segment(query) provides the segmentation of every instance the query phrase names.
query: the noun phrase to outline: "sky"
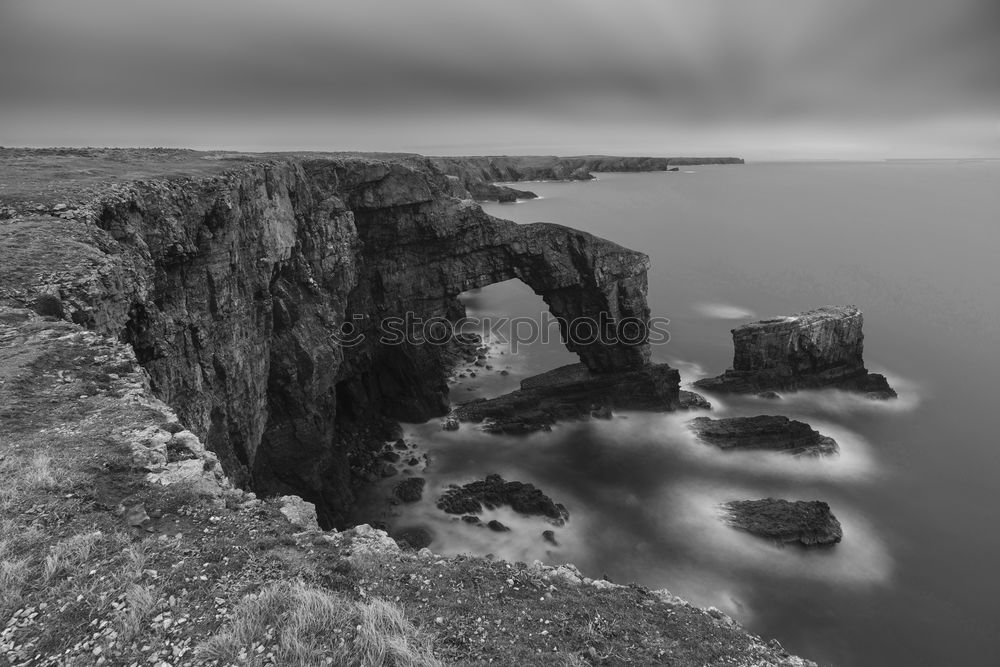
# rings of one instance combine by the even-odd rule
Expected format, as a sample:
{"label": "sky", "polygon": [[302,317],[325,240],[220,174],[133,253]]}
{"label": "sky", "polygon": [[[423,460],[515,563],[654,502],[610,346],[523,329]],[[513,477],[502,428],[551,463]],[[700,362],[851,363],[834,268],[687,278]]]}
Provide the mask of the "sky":
{"label": "sky", "polygon": [[753,159],[872,159],[922,157],[1000,157],[1000,0],[382,0],[0,0],[0,146],[164,146],[242,150],[396,150],[438,154],[514,153],[688,155],[736,155]]}

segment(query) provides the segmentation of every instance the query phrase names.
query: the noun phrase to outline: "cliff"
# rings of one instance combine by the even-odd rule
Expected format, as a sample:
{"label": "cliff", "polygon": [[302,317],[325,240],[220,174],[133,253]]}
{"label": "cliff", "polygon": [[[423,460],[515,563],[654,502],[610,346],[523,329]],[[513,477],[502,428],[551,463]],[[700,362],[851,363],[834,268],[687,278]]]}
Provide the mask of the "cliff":
{"label": "cliff", "polygon": [[[394,417],[417,419],[445,412],[448,350],[412,342],[392,346],[376,337],[385,321],[406,311],[420,317],[461,315],[458,292],[515,276],[533,287],[563,318],[602,310],[617,318],[646,318],[645,256],[586,234],[554,225],[513,225],[451,195],[454,182],[419,156],[219,154],[156,150],[0,150],[0,487],[2,570],[0,653],[16,664],[96,664],[318,661],[351,648],[408,664],[468,663],[549,664],[553,652],[574,663],[614,655],[633,664],[810,664],[744,631],[718,610],[699,610],[668,593],[585,578],[571,566],[547,567],[403,551],[382,532],[361,526],[342,532],[319,532],[310,505],[286,493],[296,492],[315,502],[324,525],[340,525],[356,485],[364,481]],[[648,364],[648,347],[642,343],[575,347],[587,376],[655,372],[676,392],[676,374]],[[536,632],[541,599],[553,625],[551,634]],[[322,622],[317,612],[337,615],[336,636]]]}
{"label": "cliff", "polygon": [[[646,319],[646,256],[582,232],[551,224],[520,225],[488,216],[475,204],[451,196],[449,180],[421,158],[345,155],[244,156],[185,152],[68,151],[52,166],[51,154],[11,151],[6,164],[18,170],[8,190],[4,233],[8,239],[43,234],[26,246],[10,244],[3,264],[14,267],[59,266],[37,275],[10,273],[0,295],[6,303],[53,314],[129,344],[150,377],[151,387],[218,456],[228,476],[237,484],[267,494],[300,494],[317,505],[323,525],[342,526],[356,488],[369,480],[377,452],[370,445],[393,434],[393,419],[419,421],[448,412],[446,347],[421,343],[419,328],[403,340],[386,342],[384,334],[396,320],[455,320],[465,314],[456,297],[464,291],[516,277],[528,284],[564,322],[603,312],[613,320]],[[568,344],[591,373],[642,369],[649,359],[645,340],[632,344]],[[342,344],[344,323],[353,327],[351,344]],[[149,178],[131,179],[130,168]],[[60,244],[43,242],[49,234]]]}
{"label": "cliff", "polygon": [[811,311],[750,323],[732,330],[734,349],[733,367],[718,377],[702,379],[694,383],[698,388],[723,393],[750,393],[789,390],[832,388],[861,393],[873,398],[886,399],[896,397],[884,376],[870,372],[865,368],[863,358],[863,315],[855,306],[827,306]]}
{"label": "cliff", "polygon": [[449,176],[475,199],[484,200],[512,201],[537,197],[534,193],[496,185],[505,182],[552,180],[589,180],[595,178],[591,172],[639,172],[675,170],[681,166],[716,164],[744,164],[743,159],[730,157],[635,157],[589,156],[566,157],[548,156],[464,156],[460,157],[430,157],[431,164],[443,173]]}

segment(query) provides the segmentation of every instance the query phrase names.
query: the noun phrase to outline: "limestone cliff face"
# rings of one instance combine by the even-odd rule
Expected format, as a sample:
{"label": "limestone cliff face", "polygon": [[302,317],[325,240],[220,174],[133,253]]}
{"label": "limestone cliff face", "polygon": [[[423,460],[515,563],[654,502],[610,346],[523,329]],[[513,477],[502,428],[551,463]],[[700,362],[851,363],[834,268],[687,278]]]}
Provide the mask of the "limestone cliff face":
{"label": "limestone cliff face", "polygon": [[[265,493],[296,493],[317,504],[323,525],[342,525],[354,491],[374,466],[372,442],[391,434],[392,418],[417,421],[447,412],[447,349],[415,341],[387,345],[381,335],[389,318],[457,318],[464,314],[456,296],[465,290],[519,277],[543,297],[554,314],[565,320],[605,313],[615,320],[634,317],[646,321],[646,256],[590,235],[554,224],[519,225],[487,216],[476,204],[450,196],[453,185],[445,175],[416,161],[350,157],[297,157],[241,163],[208,176],[127,182],[104,192],[93,207],[90,247],[100,267],[81,280],[52,288],[74,321],[131,343],[157,394],[217,454],[231,479]],[[648,344],[569,345],[592,373],[642,368],[648,363]],[[353,322],[364,339],[353,345],[342,344],[342,324]]]}

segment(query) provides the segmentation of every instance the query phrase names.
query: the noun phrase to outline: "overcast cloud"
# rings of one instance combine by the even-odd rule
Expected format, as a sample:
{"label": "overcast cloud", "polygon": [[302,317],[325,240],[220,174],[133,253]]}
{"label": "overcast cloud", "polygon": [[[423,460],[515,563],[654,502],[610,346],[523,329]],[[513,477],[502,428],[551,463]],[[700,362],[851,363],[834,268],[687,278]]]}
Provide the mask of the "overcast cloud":
{"label": "overcast cloud", "polygon": [[993,0],[512,0],[490,3],[473,0],[385,0],[343,1],[169,0],[7,0],[0,5],[0,143],[8,145],[123,144],[262,149],[393,149],[444,152],[498,152],[747,153],[752,156],[875,157],[911,155],[1000,155],[1000,2]]}

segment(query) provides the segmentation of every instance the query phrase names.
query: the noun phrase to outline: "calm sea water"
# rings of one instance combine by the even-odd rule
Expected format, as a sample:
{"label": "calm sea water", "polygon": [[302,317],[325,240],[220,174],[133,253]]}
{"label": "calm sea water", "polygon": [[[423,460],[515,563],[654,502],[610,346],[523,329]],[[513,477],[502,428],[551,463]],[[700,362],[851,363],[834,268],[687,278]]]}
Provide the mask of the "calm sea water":
{"label": "calm sea water", "polygon": [[[529,184],[542,200],[486,207],[490,213],[520,222],[550,221],[583,229],[650,254],[649,301],[654,315],[670,317],[671,342],[654,349],[654,358],[680,367],[684,382],[723,371],[733,359],[729,330],[744,321],[831,304],[857,304],[864,312],[868,367],[886,373],[902,395],[892,404],[873,404],[836,392],[803,393],[779,404],[755,399],[714,400],[716,415],[784,414],[806,420],[841,443],[842,456],[825,461],[796,461],[770,453],[724,454],[692,441],[682,423],[691,416],[625,413],[608,422],[564,424],[550,432],[519,439],[487,435],[466,426],[456,433],[441,432],[438,422],[411,426],[406,435],[429,453],[428,492],[420,504],[394,509],[393,526],[426,525],[434,532],[436,551],[494,553],[512,559],[575,563],[587,574],[669,590],[698,604],[721,607],[754,632],[776,638],[795,653],[834,665],[1000,665],[1000,504],[997,491],[1000,472],[996,384],[1000,375],[1000,229],[1000,162],[936,162],[792,163],[690,168],[682,173],[602,174],[596,182]],[[571,510],[569,524],[556,530],[558,548],[540,539],[548,524],[502,511],[491,513],[514,529],[502,535],[455,521],[432,507],[439,489],[493,472],[536,484]],[[768,496],[827,500],[844,526],[844,541],[830,550],[780,548],[725,527],[718,519],[716,506],[725,500]],[[491,356],[492,370],[456,382],[454,400],[509,391],[525,376],[576,360],[556,342]],[[466,296],[471,313],[535,316],[546,306],[522,284],[510,281]]]}

